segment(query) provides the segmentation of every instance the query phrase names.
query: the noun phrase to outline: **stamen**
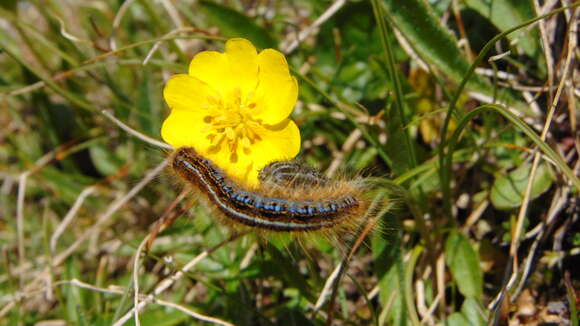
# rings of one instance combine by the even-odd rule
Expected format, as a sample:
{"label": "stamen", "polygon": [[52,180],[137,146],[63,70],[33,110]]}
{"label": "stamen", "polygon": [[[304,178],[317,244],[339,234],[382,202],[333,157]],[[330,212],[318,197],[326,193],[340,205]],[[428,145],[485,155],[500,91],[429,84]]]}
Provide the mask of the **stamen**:
{"label": "stamen", "polygon": [[231,128],[226,128],[225,132],[229,140],[234,140],[232,139],[236,138],[236,135],[233,129],[233,128],[229,127]]}
{"label": "stamen", "polygon": [[241,140],[242,148],[245,154],[247,155],[251,154],[251,144],[250,140],[246,137],[243,137]]}
{"label": "stamen", "polygon": [[221,133],[217,135],[216,136],[218,137],[213,137],[215,138],[211,140],[211,145],[217,148],[218,147],[219,147],[224,140],[226,136],[225,133]]}
{"label": "stamen", "polygon": [[254,120],[255,112],[252,111],[258,106],[254,99],[254,91],[243,95],[240,88],[235,88],[226,98],[210,96],[207,97],[208,109],[207,107],[208,115],[202,119],[207,124],[206,131],[211,133],[208,138],[213,149],[219,151],[225,140],[229,149],[234,154],[229,158],[232,162],[238,159],[237,154],[238,144],[246,155],[251,154],[251,146],[257,141],[261,140],[257,130],[262,127],[259,121]]}

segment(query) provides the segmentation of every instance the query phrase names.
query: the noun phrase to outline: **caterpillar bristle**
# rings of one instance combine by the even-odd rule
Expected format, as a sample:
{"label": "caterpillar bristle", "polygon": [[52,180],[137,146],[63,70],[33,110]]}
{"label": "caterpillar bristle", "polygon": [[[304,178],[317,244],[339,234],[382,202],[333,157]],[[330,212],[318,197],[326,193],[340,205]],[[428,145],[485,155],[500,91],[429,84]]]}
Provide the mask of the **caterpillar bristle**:
{"label": "caterpillar bristle", "polygon": [[363,197],[365,191],[360,182],[343,179],[327,179],[315,170],[293,162],[277,162],[269,165],[260,172],[261,185],[257,190],[244,186],[238,181],[230,178],[211,161],[199,155],[193,148],[183,147],[176,150],[171,161],[171,166],[174,173],[205,199],[217,217],[220,223],[238,231],[250,229],[260,234],[285,232],[299,235],[304,238],[313,235],[320,235],[337,242],[347,234],[352,234],[363,222],[369,206],[369,201]]}

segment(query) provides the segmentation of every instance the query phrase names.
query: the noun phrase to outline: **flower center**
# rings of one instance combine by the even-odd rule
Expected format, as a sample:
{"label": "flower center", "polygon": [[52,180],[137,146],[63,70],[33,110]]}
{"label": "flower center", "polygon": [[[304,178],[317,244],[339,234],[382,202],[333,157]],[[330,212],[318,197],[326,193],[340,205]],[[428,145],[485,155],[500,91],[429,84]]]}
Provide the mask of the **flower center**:
{"label": "flower center", "polygon": [[215,152],[219,152],[223,146],[228,146],[230,154],[230,161],[233,162],[237,161],[237,151],[241,148],[245,154],[251,154],[251,145],[260,140],[259,130],[262,126],[261,121],[254,119],[256,112],[256,105],[253,92],[243,95],[238,87],[232,93],[222,97],[208,97],[208,105],[207,109],[208,115],[204,117],[204,121],[207,125],[208,138],[211,144],[210,151]]}

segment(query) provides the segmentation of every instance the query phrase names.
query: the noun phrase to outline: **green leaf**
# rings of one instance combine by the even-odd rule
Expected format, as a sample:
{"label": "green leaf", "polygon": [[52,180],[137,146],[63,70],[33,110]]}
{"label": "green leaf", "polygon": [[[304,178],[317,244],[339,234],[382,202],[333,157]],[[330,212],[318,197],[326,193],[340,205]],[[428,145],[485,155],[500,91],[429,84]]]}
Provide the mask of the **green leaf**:
{"label": "green leaf", "polygon": [[[508,110],[501,106],[490,104],[481,106],[469,112],[459,121],[456,129],[449,141],[449,149],[446,154],[443,150],[440,156],[442,188],[446,205],[450,204],[450,186],[449,177],[451,173],[452,160],[450,158],[452,156],[461,134],[463,130],[471,120],[481,112],[489,111],[501,114],[519,129],[535,143],[545,155],[551,159],[564,175],[573,183],[576,188],[580,190],[580,180],[572,170],[568,166],[564,159],[544,141],[523,121]],[[450,115],[445,118],[448,124]]]}
{"label": "green leaf", "polygon": [[[469,70],[471,64],[458,46],[458,42],[448,29],[440,23],[440,19],[436,16],[432,7],[424,0],[384,0],[384,6],[388,19],[401,33],[419,56],[432,67],[440,71],[456,83],[460,83]],[[477,75],[472,75],[466,84],[467,88],[490,97],[496,98],[502,102],[515,107],[523,113],[534,115],[527,105],[515,98],[508,92],[500,91],[499,94],[494,94],[494,87],[485,79]]]}
{"label": "green leaf", "polygon": [[479,265],[479,258],[477,253],[471,245],[467,237],[457,232],[452,232],[448,238],[445,245],[446,261],[450,269],[454,279],[460,291],[465,297],[472,298],[479,300],[482,296],[483,280],[483,275]]}
{"label": "green leaf", "polygon": [[314,293],[312,288],[303,274],[301,274],[298,268],[287,255],[284,255],[284,251],[281,251],[274,247],[269,247],[268,252],[271,256],[270,260],[264,262],[263,269],[268,271],[271,275],[275,275],[279,278],[284,280],[288,283],[287,287],[298,289],[301,295],[312,301],[316,301],[316,296]]}
{"label": "green leaf", "polygon": [[259,48],[275,48],[277,43],[273,36],[263,28],[256,24],[255,20],[241,13],[230,8],[216,3],[212,1],[204,0],[199,2],[199,6],[208,19],[210,23],[218,27],[223,35],[229,38],[240,37],[246,38],[255,44]]}
{"label": "green leaf", "polygon": [[462,305],[461,312],[466,318],[469,322],[469,325],[476,326],[484,326],[488,325],[485,317],[484,310],[481,305],[478,301],[472,298],[467,298]]}
{"label": "green leaf", "polygon": [[122,167],[124,162],[122,160],[115,152],[111,152],[105,145],[99,144],[95,144],[89,148],[89,152],[93,163],[98,171],[103,175],[114,175]]}
{"label": "green leaf", "polygon": [[[534,9],[531,1],[511,0],[465,0],[466,5],[472,8],[488,19],[502,32],[507,30],[512,27],[535,17]],[[516,40],[518,45],[521,46],[525,53],[531,57],[535,57],[541,54],[541,50],[539,42],[540,38],[537,29],[529,30],[523,29],[506,36],[512,41]]]}
{"label": "green leaf", "polygon": [[[395,64],[393,47],[389,39],[389,30],[385,24],[385,20],[383,15],[383,11],[377,0],[372,1],[376,20],[381,32],[381,38],[384,49],[385,60],[389,71],[389,76],[393,83],[395,96],[394,106],[392,110],[397,110],[389,115],[399,119],[389,119],[389,124],[393,127],[392,134],[399,137],[389,137],[391,144],[387,144],[388,147],[393,147],[393,138],[400,138],[404,145],[402,149],[395,151],[398,153],[405,153],[405,163],[395,165],[405,167],[405,171],[398,171],[400,175],[409,168],[414,168],[417,164],[414,145],[408,132],[404,127],[407,125],[407,119],[404,112],[405,106],[403,89],[398,74],[398,70]],[[398,120],[397,126],[392,124]],[[387,151],[391,156],[394,152]]]}
{"label": "green leaf", "polygon": [[136,104],[139,114],[138,116],[141,128],[141,131],[145,132],[148,136],[158,137],[160,128],[160,108],[157,104],[161,102],[154,97],[156,91],[153,87],[151,81],[151,76],[148,69],[144,69],[144,72],[141,84],[139,86],[137,95]]}
{"label": "green leaf", "polygon": [[[146,311],[140,315],[140,321],[141,325],[146,326],[154,325],[157,326],[170,326],[182,324],[188,321],[192,321],[191,317],[180,311],[174,310],[156,309]],[[133,320],[129,321],[129,326],[133,321]]]}
{"label": "green leaf", "polygon": [[0,7],[2,7],[6,9],[11,11],[16,12],[18,0],[4,0],[0,2]]}
{"label": "green leaf", "polygon": [[59,196],[60,199],[72,203],[77,199],[78,195],[86,185],[87,186],[95,181],[93,179],[81,174],[70,172],[66,173],[53,166],[48,166],[42,169],[40,173],[46,182],[50,185],[51,189],[55,195]]}
{"label": "green leaf", "polygon": [[[390,325],[406,325],[407,319],[407,312],[405,302],[405,291],[403,263],[402,259],[400,235],[398,232],[390,236],[382,232],[377,232],[372,237],[372,249],[374,261],[374,267],[379,283],[379,300],[380,304],[383,309],[389,306],[389,311],[385,310],[380,313]],[[389,213],[383,219],[394,221],[396,217],[389,218]]]}
{"label": "green leaf", "polygon": [[[322,25],[316,41],[316,47],[312,49],[314,54],[317,58],[316,63],[313,68],[320,73],[319,79],[328,84],[328,88],[336,95],[343,98],[347,98],[352,102],[369,101],[384,98],[390,87],[390,81],[385,81],[383,70],[377,56],[382,50],[380,37],[374,18],[367,13],[373,10],[369,2],[355,2],[349,3],[328,21]],[[335,37],[340,32],[340,38]]]}
{"label": "green leaf", "polygon": [[[385,0],[383,3],[388,17],[405,37],[417,53],[423,60],[436,67],[456,82],[460,81],[468,70],[470,65],[463,53],[457,45],[457,41],[447,28],[441,25],[440,21],[428,3],[423,0]],[[474,78],[467,86],[479,91],[489,93],[484,87],[490,87],[486,81],[480,78]]]}
{"label": "green leaf", "polygon": [[463,314],[456,312],[452,314],[451,314],[444,324],[447,326],[462,326],[471,325],[468,320],[467,320]]}
{"label": "green leaf", "polygon": [[[510,209],[518,207],[521,205],[528,182],[531,168],[531,164],[525,163],[506,175],[497,176],[492,187],[490,198],[494,206],[499,209]],[[548,164],[544,163],[539,163],[532,186],[531,197],[530,199],[534,199],[546,191],[550,188],[554,179],[554,175]]]}
{"label": "green leaf", "polygon": [[[84,297],[82,291],[79,287],[70,284],[63,287],[63,295],[65,302],[66,317],[71,324],[78,324],[85,318],[82,316],[84,313]],[[64,279],[68,279],[79,278],[80,274],[79,269],[78,262],[72,259],[68,259],[65,263],[64,275]]]}

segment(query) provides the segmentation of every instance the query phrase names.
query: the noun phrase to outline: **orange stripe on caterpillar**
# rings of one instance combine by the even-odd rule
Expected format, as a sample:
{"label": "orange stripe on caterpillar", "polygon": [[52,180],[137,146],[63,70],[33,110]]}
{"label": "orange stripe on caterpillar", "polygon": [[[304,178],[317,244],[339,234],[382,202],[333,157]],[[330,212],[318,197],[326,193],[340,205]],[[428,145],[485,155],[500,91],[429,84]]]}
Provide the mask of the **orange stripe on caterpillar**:
{"label": "orange stripe on caterpillar", "polygon": [[199,155],[193,148],[183,147],[176,150],[172,162],[173,170],[186,181],[192,184],[203,192],[214,206],[229,219],[248,226],[275,231],[310,231],[333,228],[345,222],[349,223],[352,217],[359,216],[365,205],[359,198],[359,191],[349,183],[338,181],[334,182],[323,177],[315,170],[290,162],[279,162],[271,164],[260,171],[261,187],[256,190],[245,188],[227,177],[223,171],[215,166],[213,162]]}

